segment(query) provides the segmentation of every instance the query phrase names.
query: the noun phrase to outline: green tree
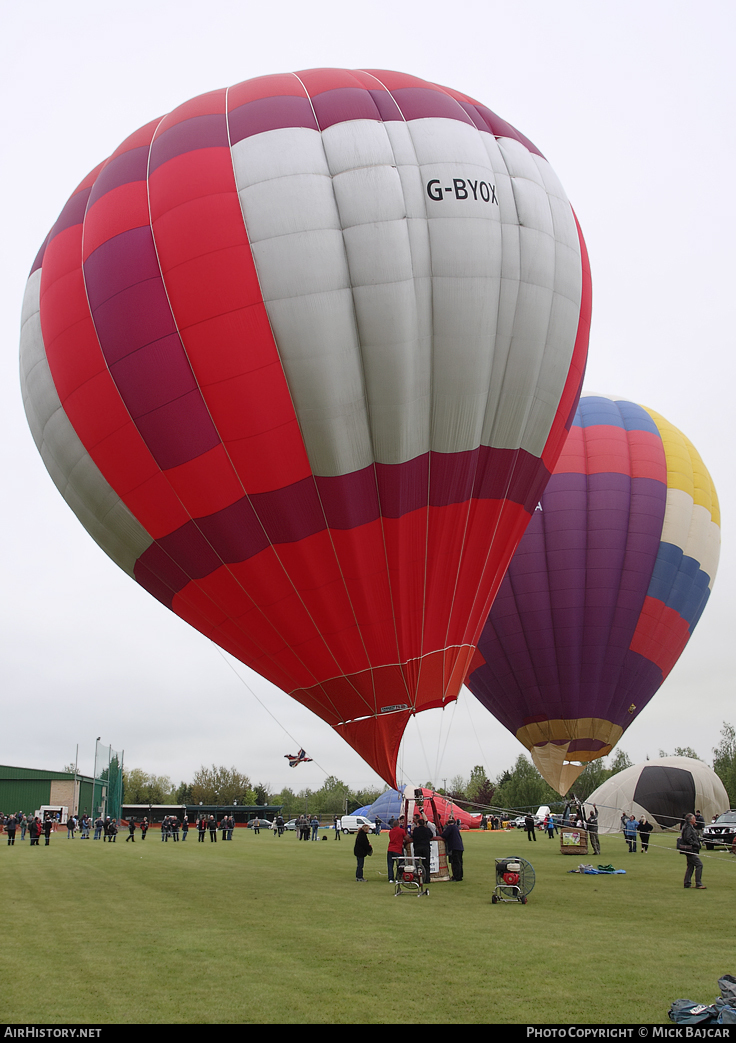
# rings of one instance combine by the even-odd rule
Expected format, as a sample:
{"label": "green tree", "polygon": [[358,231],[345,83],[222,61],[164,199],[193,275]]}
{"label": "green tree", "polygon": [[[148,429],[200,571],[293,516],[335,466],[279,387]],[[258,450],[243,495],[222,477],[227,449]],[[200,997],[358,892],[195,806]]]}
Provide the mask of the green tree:
{"label": "green tree", "polygon": [[321,789],[314,794],[314,809],[318,815],[327,817],[343,814],[345,806],[345,798],[350,795],[349,787],[335,776],[329,776],[325,781]]}
{"label": "green tree", "polygon": [[182,781],[175,791],[175,800],[177,804],[186,805],[190,805],[194,803],[191,784]]}
{"label": "green tree", "polygon": [[257,783],[254,788],[255,803],[259,805],[267,805],[271,802],[270,797],[270,786],[262,783]]}
{"label": "green tree", "polygon": [[377,799],[381,792],[379,789],[371,789],[367,788],[365,789],[351,792],[353,808],[356,808],[371,805]]}
{"label": "green tree", "polygon": [[627,754],[622,749],[617,749],[610,764],[609,771],[609,777],[634,765],[633,763]]}
{"label": "green tree", "polygon": [[217,766],[213,764],[210,768],[203,766],[195,773],[191,788],[194,803],[225,805],[230,805],[236,801],[240,804],[255,804],[255,794],[251,786],[248,776],[242,774],[234,767]]}
{"label": "green tree", "polygon": [[494,787],[488,779],[484,768],[480,765],[475,765],[471,771],[470,778],[466,790],[466,794],[469,801],[482,807],[490,805],[493,799],[494,793]]}
{"label": "green tree", "polygon": [[713,768],[723,783],[728,795],[730,808],[736,808],[736,730],[733,725],[724,721],[721,731],[721,741],[713,751],[714,755]]}
{"label": "green tree", "polygon": [[592,793],[611,775],[611,771],[606,768],[604,759],[599,758],[588,763],[571,788],[575,796],[581,800],[585,800]]}
{"label": "green tree", "polygon": [[[123,772],[123,804],[160,804],[171,803],[177,799],[171,780],[168,776],[158,776],[146,773],[142,769],[134,768]],[[106,769],[101,774],[101,778],[106,778]]]}
{"label": "green tree", "polygon": [[298,799],[293,790],[287,787],[278,794],[273,795],[272,799],[272,803],[283,806],[281,813],[286,821],[296,816],[304,807],[300,808],[298,804]]}
{"label": "green tree", "polygon": [[448,788],[448,793],[453,800],[466,800],[466,782],[462,775],[456,775],[450,780]]}
{"label": "green tree", "polygon": [[560,796],[545,781],[535,767],[524,755],[520,754],[511,772],[503,773],[509,776],[508,780],[497,784],[494,799],[498,806],[510,809],[524,810],[529,809],[535,810],[540,805],[559,802]]}
{"label": "green tree", "polygon": [[693,759],[702,760],[692,748],[688,747],[678,747],[680,746],[674,748],[674,753],[670,754],[660,749],[659,752],[659,757],[663,758],[671,756],[680,757],[685,757]]}

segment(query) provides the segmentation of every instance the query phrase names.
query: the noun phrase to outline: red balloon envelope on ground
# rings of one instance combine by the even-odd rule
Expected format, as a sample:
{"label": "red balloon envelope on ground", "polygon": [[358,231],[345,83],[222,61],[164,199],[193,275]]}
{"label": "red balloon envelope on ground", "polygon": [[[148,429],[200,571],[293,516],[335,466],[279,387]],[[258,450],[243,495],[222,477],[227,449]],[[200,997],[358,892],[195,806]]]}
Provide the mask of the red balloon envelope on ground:
{"label": "red balloon envelope on ground", "polygon": [[82,523],[115,561],[167,607],[327,721],[392,785],[398,748],[409,714],[455,699],[495,590],[558,456],[578,397],[587,349],[590,295],[585,249],[571,208],[551,168],[530,141],[486,108],[459,92],[395,72],[323,69],[258,78],[198,97],[137,131],[83,181],[70,198],[33,265],[26,294],[21,347],[23,391],[29,421],[48,470]]}

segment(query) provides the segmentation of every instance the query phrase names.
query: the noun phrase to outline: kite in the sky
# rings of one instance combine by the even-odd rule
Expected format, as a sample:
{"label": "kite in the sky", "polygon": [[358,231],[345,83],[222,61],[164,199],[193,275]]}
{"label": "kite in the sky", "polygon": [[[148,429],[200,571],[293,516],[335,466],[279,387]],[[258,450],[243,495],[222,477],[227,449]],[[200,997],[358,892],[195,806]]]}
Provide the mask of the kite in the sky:
{"label": "kite in the sky", "polygon": [[304,749],[300,749],[297,755],[284,755],[289,761],[289,767],[293,768],[297,766],[301,763],[311,762],[314,759],[307,757]]}

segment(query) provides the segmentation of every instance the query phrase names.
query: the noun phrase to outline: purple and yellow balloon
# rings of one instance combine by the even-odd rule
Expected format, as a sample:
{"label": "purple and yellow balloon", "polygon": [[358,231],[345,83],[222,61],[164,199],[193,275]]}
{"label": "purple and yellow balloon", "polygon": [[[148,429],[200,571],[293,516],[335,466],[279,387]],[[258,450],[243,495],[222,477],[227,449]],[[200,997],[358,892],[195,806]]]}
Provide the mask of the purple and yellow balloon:
{"label": "purple and yellow balloon", "polygon": [[571,432],[552,477],[513,558],[485,626],[466,683],[479,700],[526,746],[543,777],[561,793],[566,793],[587,762],[606,756],[666,679],[683,650],[708,600],[717,568],[720,545],[720,514],[715,486],[696,449],[684,435],[654,411],[624,400],[591,395],[581,398]]}

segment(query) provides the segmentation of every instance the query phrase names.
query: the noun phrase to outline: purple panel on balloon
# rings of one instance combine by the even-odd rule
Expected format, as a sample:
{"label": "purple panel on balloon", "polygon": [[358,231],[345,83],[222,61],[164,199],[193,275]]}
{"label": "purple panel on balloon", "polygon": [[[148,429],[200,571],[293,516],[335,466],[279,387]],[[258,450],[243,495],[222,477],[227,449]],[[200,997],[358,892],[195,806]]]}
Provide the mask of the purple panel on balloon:
{"label": "purple panel on balloon", "polygon": [[381,115],[370,92],[364,89],[356,87],[344,87],[326,91],[312,96],[312,102],[320,129],[324,130],[337,123],[359,119],[380,120]]}
{"label": "purple panel on balloon", "polygon": [[[179,337],[161,276],[150,227],[144,226],[121,233],[98,247],[84,263],[84,273],[90,307],[101,349],[123,401],[153,457],[162,469],[173,467],[199,456],[219,443],[219,438],[195,380]],[[158,387],[155,399],[148,389]]]}
{"label": "purple panel on balloon", "polygon": [[306,97],[288,96],[277,96],[248,102],[232,110],[228,115],[231,145],[250,136],[272,130],[293,127],[303,127],[314,130],[318,129],[317,124],[310,100]]}
{"label": "purple panel on balloon", "polygon": [[403,87],[395,89],[391,92],[404,117],[407,121],[424,118],[448,118],[458,120],[474,126],[474,122],[457,101],[449,95],[439,90],[419,87]]}
{"label": "purple panel on balloon", "polygon": [[91,190],[89,203],[90,207],[105,194],[112,190],[125,184],[147,180],[147,175],[149,151],[149,146],[140,146],[124,152],[113,158],[105,165],[96,178]]}
{"label": "purple panel on balloon", "polygon": [[634,665],[629,648],[644,602],[659,546],[667,494],[662,482],[615,473],[553,475],[508,570],[477,647],[486,662],[475,670],[468,681],[472,691],[512,733],[531,720],[593,717],[618,721],[632,703],[632,683],[638,698],[652,679],[640,656]]}
{"label": "purple panel on balloon", "polygon": [[68,228],[81,224],[84,218],[91,189],[87,188],[78,192],[68,200],[49,234],[48,241]]}
{"label": "purple panel on balloon", "polygon": [[149,174],[172,158],[200,149],[214,147],[229,148],[227,116],[223,110],[222,114],[201,115],[187,119],[168,128],[155,138],[151,144]]}

